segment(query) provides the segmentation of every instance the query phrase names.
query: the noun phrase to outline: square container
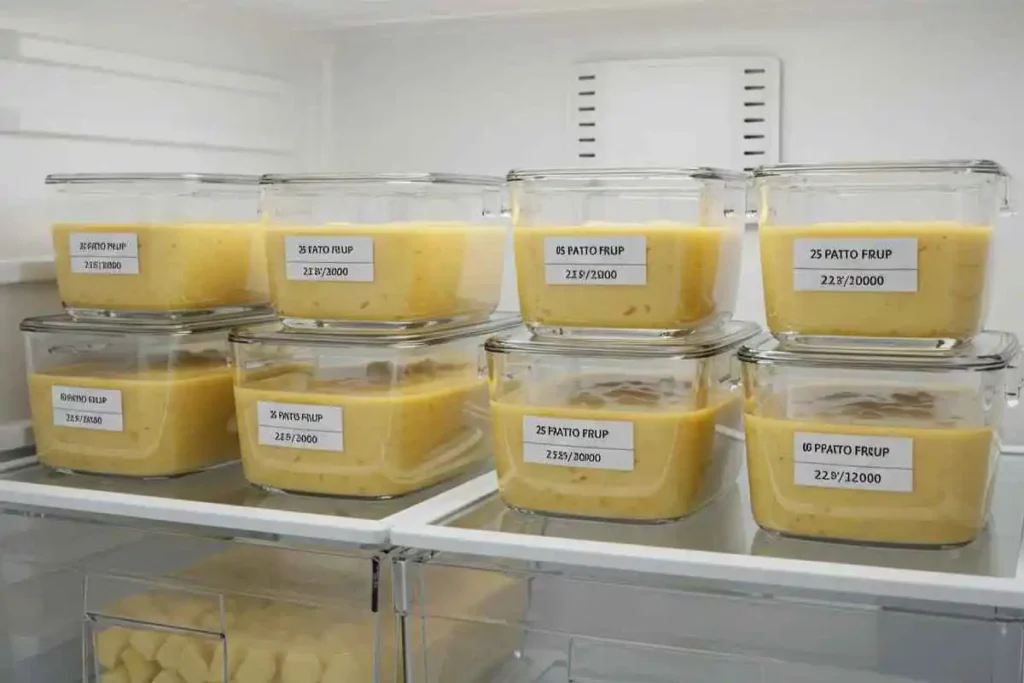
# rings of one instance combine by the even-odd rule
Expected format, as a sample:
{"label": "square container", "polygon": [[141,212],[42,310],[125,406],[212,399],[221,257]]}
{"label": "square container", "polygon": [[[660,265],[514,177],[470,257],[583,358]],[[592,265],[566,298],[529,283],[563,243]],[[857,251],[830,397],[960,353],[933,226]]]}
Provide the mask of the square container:
{"label": "square container", "polygon": [[936,347],[955,345],[980,331],[986,319],[992,264],[993,230],[1002,209],[1007,208],[1009,179],[1004,169],[992,161],[952,161],[905,162],[901,163],[800,164],[765,167],[754,172],[759,202],[761,260],[768,327],[776,337],[799,343],[849,343],[853,337],[871,345]]}
{"label": "square container", "polygon": [[80,174],[47,176],[46,182],[51,195],[52,228],[59,292],[66,309],[74,316],[165,318],[207,313],[236,313],[268,307],[269,295],[258,207],[258,176],[199,174],[147,174]]}
{"label": "square container", "polygon": [[519,326],[519,316],[499,315],[476,325],[442,327],[413,334],[345,334],[290,328],[281,324],[238,330],[232,334],[236,367],[235,394],[245,476],[251,483],[277,490],[370,498],[385,498],[407,494],[457,475],[490,455],[490,432],[482,355],[482,342],[489,335]]}
{"label": "square container", "polygon": [[529,170],[513,171],[508,175],[520,304],[525,324],[535,331],[553,333],[665,334],[713,325],[729,320],[735,308],[746,206],[746,180],[744,174],[697,167],[693,169],[659,169]]}
{"label": "square container", "polygon": [[38,459],[46,465],[63,470],[145,477],[171,476],[201,469],[239,457],[227,332],[236,325],[268,320],[266,316],[243,316],[160,323],[88,321],[61,315],[25,319],[20,326],[26,337],[29,394]]}
{"label": "square container", "polygon": [[388,328],[416,326],[430,321],[475,321],[487,318],[498,306],[507,236],[507,221],[502,216],[503,179],[443,174],[334,174],[330,175],[264,175],[261,207],[268,224],[267,245],[272,304],[289,325]]}
{"label": "square container", "polygon": [[746,394],[745,417],[747,460],[753,515],[764,530],[800,537],[907,546],[955,546],[971,542],[985,526],[999,447],[997,432],[1006,402],[1016,403],[1020,386],[1020,373],[1012,365],[1020,352],[1017,339],[1010,333],[986,332],[953,350],[871,354],[839,350],[814,352],[789,349],[775,339],[740,350]]}
{"label": "square container", "polygon": [[518,334],[487,340],[495,455],[502,501],[520,511],[606,519],[655,522],[681,518],[699,509],[737,479],[742,451],[740,371],[734,353],[737,346],[761,332],[753,322],[730,322],[723,327],[677,340],[603,340],[599,342]]}

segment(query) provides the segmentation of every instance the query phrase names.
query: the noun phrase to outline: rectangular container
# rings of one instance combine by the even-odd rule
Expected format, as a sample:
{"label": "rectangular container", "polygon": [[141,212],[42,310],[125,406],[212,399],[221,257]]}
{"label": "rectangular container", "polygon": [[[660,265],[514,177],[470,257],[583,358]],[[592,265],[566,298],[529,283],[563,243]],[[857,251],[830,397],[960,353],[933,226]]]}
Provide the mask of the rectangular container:
{"label": "rectangular container", "polygon": [[60,315],[25,319],[20,326],[26,337],[29,393],[37,453],[41,463],[63,470],[145,477],[171,476],[201,469],[238,457],[228,339],[228,330],[237,325],[267,320],[267,316],[242,316],[161,323],[90,321]]}
{"label": "rectangular container", "polygon": [[796,343],[847,343],[853,338],[882,346],[949,346],[970,338],[984,327],[991,279],[993,231],[1001,210],[1007,207],[1009,179],[1004,169],[992,161],[946,161],[831,164],[791,164],[757,169],[754,180],[759,199],[761,260],[768,327],[775,336]]}
{"label": "rectangular container", "polygon": [[734,312],[738,284],[746,206],[746,182],[744,174],[705,168],[685,169],[587,169],[519,170],[508,173],[520,304],[525,324],[537,332],[560,333],[662,334],[689,330],[728,321]]}
{"label": "rectangular container", "polygon": [[120,317],[165,318],[207,313],[236,313],[268,307],[269,294],[258,207],[258,176],[195,174],[138,173],[49,175],[46,180],[51,197],[52,228],[59,292],[65,307],[74,317]]}
{"label": "rectangular container", "polygon": [[269,175],[262,178],[262,208],[268,227],[267,247],[272,304],[289,325],[388,328],[415,326],[432,321],[475,321],[487,318],[498,305],[507,237],[507,224],[502,215],[503,181],[499,178],[442,174],[335,174],[327,175]]}
{"label": "rectangular container", "polygon": [[740,349],[746,394],[745,419],[747,459],[753,515],[762,529],[794,536],[853,542],[907,546],[955,546],[971,542],[985,525],[999,448],[997,433],[1006,401],[1017,402],[1021,378],[1013,363],[1019,354],[1018,340],[1010,333],[986,332],[950,351],[908,351],[886,354],[836,350],[816,352],[794,350],[775,340]]}
{"label": "rectangular container", "polygon": [[232,334],[236,366],[235,393],[245,477],[251,482],[274,490],[372,498],[388,498],[413,492],[454,476],[489,456],[490,434],[481,346],[486,336],[519,326],[518,316],[498,315],[484,322],[467,326],[444,326],[409,334],[345,334],[289,328],[281,324],[238,330]]}
{"label": "rectangular container", "polygon": [[621,340],[585,341],[517,334],[492,338],[486,342],[490,377],[490,396],[496,463],[502,500],[514,509],[560,515],[653,522],[672,520],[691,514],[719,494],[738,474],[742,449],[740,426],[742,407],[739,368],[734,355],[735,347],[761,332],[754,323],[732,322],[719,329],[694,334],[684,340]]}

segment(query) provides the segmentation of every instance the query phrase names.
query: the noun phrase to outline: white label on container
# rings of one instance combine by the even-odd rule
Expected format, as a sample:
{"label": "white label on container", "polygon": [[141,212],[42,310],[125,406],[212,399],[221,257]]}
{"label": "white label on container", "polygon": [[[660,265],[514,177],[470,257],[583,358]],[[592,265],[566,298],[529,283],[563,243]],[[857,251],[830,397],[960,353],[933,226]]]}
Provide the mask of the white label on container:
{"label": "white label on container", "polygon": [[793,267],[793,286],[795,291],[903,292],[916,292],[918,288],[918,246],[916,238],[868,239],[864,238],[804,239],[794,240]]}
{"label": "white label on container", "polygon": [[344,237],[302,236],[287,236],[285,240],[286,272],[287,279],[294,280],[372,282],[374,278],[374,249],[373,238],[366,236]]}
{"label": "white label on container", "polygon": [[341,407],[335,407],[261,401],[257,401],[258,441],[259,445],[340,452],[344,451],[343,432],[343,413]]}
{"label": "white label on container", "polygon": [[117,390],[96,389],[55,385],[51,389],[51,400],[54,426],[116,432],[124,432],[121,391]]}
{"label": "white label on container", "polygon": [[620,237],[547,237],[544,241],[545,271],[545,283],[551,285],[646,285],[647,279],[646,238],[642,236],[624,236]]}
{"label": "white label on container", "polygon": [[794,481],[799,486],[902,492],[913,492],[913,439],[906,437],[889,437],[798,432],[794,436]]}
{"label": "white label on container", "polygon": [[72,233],[69,237],[70,264],[72,273],[104,275],[139,275],[138,237],[136,233]]}
{"label": "white label on container", "polygon": [[628,421],[582,420],[545,418],[533,416],[523,416],[523,456],[526,463],[625,471],[632,471],[634,467],[633,423]]}

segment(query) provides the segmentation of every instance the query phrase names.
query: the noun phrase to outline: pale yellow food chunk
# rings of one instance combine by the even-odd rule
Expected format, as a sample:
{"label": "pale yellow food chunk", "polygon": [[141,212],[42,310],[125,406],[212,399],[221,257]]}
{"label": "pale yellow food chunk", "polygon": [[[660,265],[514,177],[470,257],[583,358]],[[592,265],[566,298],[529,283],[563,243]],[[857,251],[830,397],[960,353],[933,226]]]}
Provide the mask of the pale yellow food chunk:
{"label": "pale yellow food chunk", "polygon": [[304,647],[289,651],[285,656],[282,663],[281,683],[316,683],[320,680],[321,670],[321,663],[314,651]]}
{"label": "pale yellow food chunk", "polygon": [[131,683],[131,679],[127,669],[123,666],[120,666],[115,669],[105,671],[100,678],[100,683]]}
{"label": "pale yellow food chunk", "polygon": [[225,652],[224,647],[217,646],[214,650],[207,677],[207,683],[226,683],[234,678],[245,656],[247,646],[244,640],[238,637],[229,637],[226,644],[227,656],[227,678],[224,677],[224,662]]}
{"label": "pale yellow food chunk", "polygon": [[202,650],[202,643],[191,640],[185,644],[180,653],[177,669],[179,676],[187,683],[204,683],[210,669],[207,659]]}
{"label": "pale yellow food chunk", "polygon": [[167,670],[164,670],[154,679],[152,683],[183,683],[182,679],[172,672]]}
{"label": "pale yellow food chunk", "polygon": [[160,648],[157,654],[156,660],[162,668],[166,669],[175,670],[183,647],[187,644],[188,640],[186,637],[179,635],[170,635]]}
{"label": "pale yellow food chunk", "polygon": [[147,661],[155,661],[159,650],[166,638],[163,634],[152,631],[140,630],[134,631],[129,641],[130,645]]}
{"label": "pale yellow food chunk", "polygon": [[140,652],[130,646],[123,651],[121,657],[130,677],[131,683],[150,683],[158,672],[160,667],[155,662],[150,659],[144,658]]}
{"label": "pale yellow food chunk", "polygon": [[341,653],[333,656],[329,661],[324,671],[321,679],[321,683],[349,683],[360,680],[360,667],[354,656],[350,653]]}
{"label": "pale yellow food chunk", "polygon": [[275,652],[272,648],[265,646],[254,646],[249,648],[248,652],[235,674],[233,679],[234,683],[271,683],[276,675],[277,667]]}
{"label": "pale yellow food chunk", "polygon": [[131,633],[128,629],[120,627],[112,627],[99,632],[95,637],[96,659],[104,669],[114,669],[120,660],[120,655],[128,643]]}

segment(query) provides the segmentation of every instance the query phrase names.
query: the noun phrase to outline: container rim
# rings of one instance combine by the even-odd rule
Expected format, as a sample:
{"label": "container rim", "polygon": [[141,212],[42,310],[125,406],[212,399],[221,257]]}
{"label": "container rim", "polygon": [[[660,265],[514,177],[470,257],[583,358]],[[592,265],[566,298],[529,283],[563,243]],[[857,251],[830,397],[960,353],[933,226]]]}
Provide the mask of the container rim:
{"label": "container rim", "polygon": [[1010,175],[1003,166],[994,161],[982,159],[947,159],[937,160],[878,161],[830,163],[788,163],[756,167],[752,174],[755,179],[854,174],[887,173],[947,173],[956,172],[1000,176],[1008,179]]}
{"label": "container rim", "polygon": [[660,337],[649,339],[635,339],[583,338],[534,335],[528,332],[492,337],[485,342],[485,348],[488,353],[502,354],[517,353],[557,356],[619,358],[629,359],[654,358],[701,359],[716,356],[733,349],[763,332],[759,324],[748,321],[730,321],[717,328],[695,332],[685,337]]}
{"label": "container rim", "polygon": [[144,173],[85,173],[51,174],[46,176],[45,181],[46,185],[119,183],[123,182],[175,182],[205,184],[248,185],[258,185],[260,176],[256,175],[233,174],[193,173]]}
{"label": "container rim", "polygon": [[923,349],[883,349],[868,351],[864,349],[819,347],[814,349],[787,347],[785,343],[770,337],[755,345],[742,345],[737,353],[739,360],[745,364],[832,368],[839,367],[854,367],[860,369],[938,371],[960,370],[977,371],[991,371],[1009,368],[1020,353],[1020,343],[1013,333],[987,330],[980,333],[969,342],[946,351]]}
{"label": "container rim", "polygon": [[28,317],[20,322],[19,329],[24,332],[43,333],[84,333],[116,336],[131,335],[152,335],[183,336],[195,333],[229,330],[239,326],[269,322],[278,319],[268,311],[258,313],[250,312],[231,315],[215,314],[205,315],[183,320],[150,320],[90,319],[74,318],[66,314]]}
{"label": "container rim", "polygon": [[496,313],[489,318],[475,323],[440,326],[428,326],[414,330],[404,330],[395,332],[351,331],[338,329],[290,327],[277,320],[269,324],[249,325],[232,330],[228,341],[238,344],[279,344],[283,345],[336,347],[343,346],[365,346],[403,348],[416,348],[432,346],[475,336],[494,334],[521,326],[522,321],[518,313]]}
{"label": "container rim", "polygon": [[446,173],[379,173],[344,172],[338,173],[270,174],[261,175],[258,182],[262,185],[314,184],[343,184],[376,183],[402,185],[434,184],[447,185],[459,185],[489,187],[499,187],[504,185],[504,179],[499,176],[473,175]]}
{"label": "container rim", "polygon": [[613,167],[611,168],[564,168],[514,169],[508,172],[506,178],[507,182],[567,181],[618,180],[650,180],[661,179],[678,180],[683,179],[733,181],[745,181],[748,177],[747,173],[714,167]]}

